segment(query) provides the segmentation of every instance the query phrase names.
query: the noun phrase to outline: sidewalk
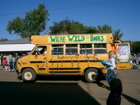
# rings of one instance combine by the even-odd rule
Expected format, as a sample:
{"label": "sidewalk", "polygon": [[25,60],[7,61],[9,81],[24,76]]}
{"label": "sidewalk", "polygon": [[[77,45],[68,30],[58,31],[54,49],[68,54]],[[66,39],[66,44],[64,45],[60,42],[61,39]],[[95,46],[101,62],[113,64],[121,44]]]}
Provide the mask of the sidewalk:
{"label": "sidewalk", "polygon": [[3,68],[0,64],[0,70],[4,71],[15,72],[14,68],[13,71],[12,69],[11,71],[9,66],[8,65],[8,70],[3,70]]}
{"label": "sidewalk", "polygon": [[7,82],[11,81],[15,81],[18,82],[21,81],[17,79],[18,76],[16,72],[3,71],[2,66],[0,66],[0,81],[9,81]]}

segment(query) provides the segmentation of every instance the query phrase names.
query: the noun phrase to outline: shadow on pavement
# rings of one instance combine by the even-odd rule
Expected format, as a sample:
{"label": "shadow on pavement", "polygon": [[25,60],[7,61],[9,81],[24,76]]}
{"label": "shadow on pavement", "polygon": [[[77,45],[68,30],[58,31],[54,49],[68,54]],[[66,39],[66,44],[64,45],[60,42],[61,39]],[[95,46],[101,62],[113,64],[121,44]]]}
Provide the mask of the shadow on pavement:
{"label": "shadow on pavement", "polygon": [[82,76],[79,76],[75,75],[77,76],[71,75],[49,75],[51,76],[47,75],[49,76],[39,76],[38,75],[37,80],[44,81],[48,81],[52,80],[57,81],[55,80],[60,81],[58,80],[63,81],[68,81],[77,80],[75,81],[80,80],[82,79]]}
{"label": "shadow on pavement", "polygon": [[0,105],[100,105],[100,103],[99,103],[92,97],[79,86],[78,83],[42,83],[31,83],[13,82],[2,82],[1,80],[0,85]]}
{"label": "shadow on pavement", "polygon": [[121,95],[131,103],[135,105],[140,105],[140,101],[137,100],[125,94],[123,94]]}
{"label": "shadow on pavement", "polygon": [[[121,95],[131,103],[135,105],[140,105],[140,101],[133,98],[125,94],[123,94]],[[100,82],[95,83],[100,87],[104,88],[108,90],[110,90],[109,86],[107,86]]]}
{"label": "shadow on pavement", "polygon": [[101,82],[97,82],[96,84],[100,87],[104,88],[108,90],[110,90],[110,87],[106,85]]}

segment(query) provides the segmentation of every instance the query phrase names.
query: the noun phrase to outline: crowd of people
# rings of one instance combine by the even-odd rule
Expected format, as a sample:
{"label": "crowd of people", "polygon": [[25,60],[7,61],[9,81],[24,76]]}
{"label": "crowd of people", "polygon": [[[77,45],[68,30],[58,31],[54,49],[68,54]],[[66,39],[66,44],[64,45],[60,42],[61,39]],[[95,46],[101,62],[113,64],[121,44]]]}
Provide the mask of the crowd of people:
{"label": "crowd of people", "polygon": [[10,71],[14,72],[16,68],[16,63],[17,59],[23,56],[25,56],[24,52],[22,55],[18,53],[13,53],[15,54],[4,55],[6,54],[0,54],[0,61],[2,68],[3,71]]}

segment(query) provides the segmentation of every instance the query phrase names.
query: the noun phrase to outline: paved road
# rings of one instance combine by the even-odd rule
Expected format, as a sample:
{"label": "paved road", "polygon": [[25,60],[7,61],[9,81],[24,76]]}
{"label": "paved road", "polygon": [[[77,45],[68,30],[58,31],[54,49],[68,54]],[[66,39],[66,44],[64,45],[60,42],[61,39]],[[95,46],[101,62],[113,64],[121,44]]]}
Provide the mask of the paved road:
{"label": "paved road", "polygon": [[[23,83],[22,80],[18,80],[17,78],[17,74],[14,72],[9,72],[0,70],[0,105],[106,105],[106,100],[108,96],[109,93],[107,81],[103,80],[98,84],[94,83],[86,83],[76,78],[70,77],[72,78],[67,78],[56,80],[56,78],[47,79],[43,80],[40,80],[35,83]],[[123,88],[123,92],[121,105],[140,105],[140,70],[119,70],[120,74],[122,78]]]}

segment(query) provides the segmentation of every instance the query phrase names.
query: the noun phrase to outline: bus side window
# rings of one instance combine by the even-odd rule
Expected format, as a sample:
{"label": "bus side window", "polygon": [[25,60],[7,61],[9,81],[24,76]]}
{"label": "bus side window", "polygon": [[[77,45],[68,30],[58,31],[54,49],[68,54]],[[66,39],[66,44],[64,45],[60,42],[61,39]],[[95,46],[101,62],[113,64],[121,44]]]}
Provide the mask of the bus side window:
{"label": "bus side window", "polygon": [[94,53],[97,54],[106,54],[107,53],[106,44],[104,43],[99,44],[101,43],[97,44],[94,44]]}
{"label": "bus side window", "polygon": [[63,55],[63,45],[52,45],[52,47],[51,54],[54,55]]}
{"label": "bus side window", "polygon": [[92,44],[80,44],[80,54],[93,54],[92,48]]}
{"label": "bus side window", "polygon": [[78,54],[78,49],[77,51],[78,47],[77,46],[79,45],[76,44],[67,44],[66,47],[66,55],[74,55]]}
{"label": "bus side window", "polygon": [[95,49],[94,52],[96,54],[104,54],[108,52],[104,49]]}

